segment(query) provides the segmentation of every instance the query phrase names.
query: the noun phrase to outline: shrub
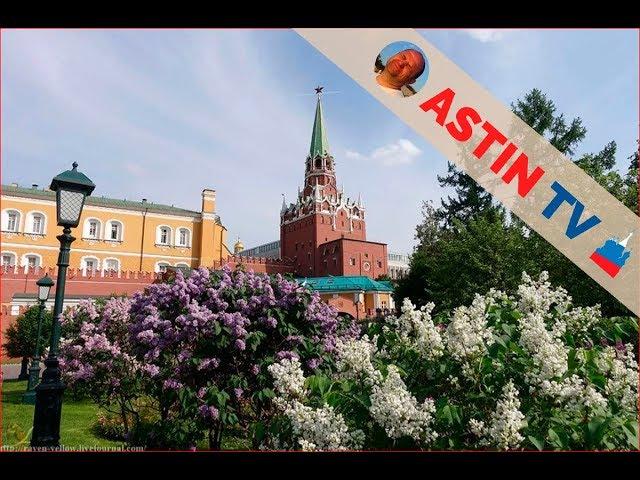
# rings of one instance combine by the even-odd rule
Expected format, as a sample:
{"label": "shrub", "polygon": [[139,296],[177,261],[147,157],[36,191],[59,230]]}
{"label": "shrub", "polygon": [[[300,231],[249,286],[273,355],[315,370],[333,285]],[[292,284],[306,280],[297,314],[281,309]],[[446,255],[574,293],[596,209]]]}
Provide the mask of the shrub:
{"label": "shrub", "polygon": [[[603,319],[597,307],[573,307],[565,289],[551,287],[544,272],[537,281],[525,275],[513,298],[493,289],[484,296],[476,295],[471,305],[458,307],[448,316],[431,318],[432,303],[417,309],[406,299],[399,315],[370,325],[366,336],[338,343],[334,371],[305,377],[297,364],[284,360],[269,368],[278,395],[273,402],[280,408],[279,427],[265,448],[339,449],[354,448],[503,449],[638,449],[637,404],[637,320],[632,318]],[[306,427],[315,420],[316,430]]]}
{"label": "shrub", "polygon": [[[65,324],[65,338],[62,349],[64,375],[69,383],[88,392],[97,403],[107,410],[119,410],[127,432],[129,413],[136,419],[128,440],[139,446],[166,448],[191,448],[206,434],[211,448],[220,448],[223,432],[231,428],[249,429],[257,446],[274,413],[271,399],[275,393],[266,367],[282,359],[298,359],[306,372],[321,371],[331,365],[333,352],[340,340],[355,336],[358,332],[354,322],[340,319],[335,309],[320,300],[318,295],[279,275],[273,276],[224,268],[221,272],[199,268],[186,277],[181,271],[165,283],[153,284],[130,300],[112,299],[105,303],[86,302],[69,314]],[[158,412],[154,418],[139,422],[140,414],[134,403],[140,398],[148,398]]]}

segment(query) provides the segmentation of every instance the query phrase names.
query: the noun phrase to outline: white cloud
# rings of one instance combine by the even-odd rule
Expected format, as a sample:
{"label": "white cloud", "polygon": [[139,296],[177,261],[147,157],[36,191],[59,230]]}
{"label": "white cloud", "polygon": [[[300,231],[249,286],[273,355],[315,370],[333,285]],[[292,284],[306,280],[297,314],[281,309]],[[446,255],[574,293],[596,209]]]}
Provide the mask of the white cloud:
{"label": "white cloud", "polygon": [[348,149],[345,153],[345,158],[356,160],[364,160],[376,162],[384,166],[392,166],[407,165],[413,163],[415,158],[420,155],[421,151],[417,146],[407,139],[399,139],[399,140],[377,148],[367,155]]}
{"label": "white cloud", "polygon": [[366,158],[365,156],[358,152],[351,150],[346,150],[345,153],[345,157],[349,159],[360,160],[365,160]]}
{"label": "white cloud", "polygon": [[139,164],[129,162],[124,165],[125,169],[132,175],[139,177],[144,176],[146,172],[146,170]]}
{"label": "white cloud", "polygon": [[491,42],[495,42],[503,39],[505,35],[508,31],[507,29],[465,29],[464,32],[473,38],[480,41],[484,43]]}

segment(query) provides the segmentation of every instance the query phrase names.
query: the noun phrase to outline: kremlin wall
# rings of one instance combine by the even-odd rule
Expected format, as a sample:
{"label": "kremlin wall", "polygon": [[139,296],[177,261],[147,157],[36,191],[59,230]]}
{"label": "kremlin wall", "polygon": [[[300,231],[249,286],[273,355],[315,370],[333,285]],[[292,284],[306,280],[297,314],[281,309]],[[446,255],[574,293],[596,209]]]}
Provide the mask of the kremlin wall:
{"label": "kremlin wall", "polygon": [[[398,254],[387,254],[387,244],[366,240],[366,208],[360,195],[355,200],[338,187],[334,159],[330,152],[319,89],[310,148],[304,163],[304,181],[294,202],[287,204],[284,197],[280,212],[280,240],[246,250],[238,238],[232,252],[227,246],[227,229],[216,212],[216,190],[202,190],[202,207],[196,211],[151,202],[123,200],[94,196],[87,197],[79,225],[72,233],[77,238],[72,245],[65,295],[65,306],[73,305],[83,298],[131,294],[154,282],[162,281],[167,270],[244,265],[247,270],[271,274],[290,274],[320,293],[321,297],[340,311],[359,319],[374,315],[377,310],[394,309],[390,283],[375,280],[389,275],[389,261],[394,260],[394,279],[404,270]],[[55,193],[34,185],[26,188],[13,184],[2,185],[1,200],[1,316],[0,335],[28,306],[36,303],[36,280],[46,273],[55,280],[58,250]]]}

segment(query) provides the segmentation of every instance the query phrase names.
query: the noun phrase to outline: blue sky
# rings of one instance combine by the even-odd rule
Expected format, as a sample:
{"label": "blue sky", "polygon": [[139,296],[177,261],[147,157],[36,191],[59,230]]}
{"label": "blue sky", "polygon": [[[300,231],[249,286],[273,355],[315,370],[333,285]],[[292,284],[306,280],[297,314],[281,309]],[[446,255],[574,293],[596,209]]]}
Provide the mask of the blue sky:
{"label": "blue sky", "polygon": [[[219,214],[229,231],[230,245],[239,234],[247,247],[279,238],[281,193],[292,199],[303,179],[304,161],[309,147],[315,104],[313,89],[319,83],[335,93],[323,97],[330,146],[337,163],[338,180],[354,198],[361,192],[367,209],[368,239],[387,242],[390,250],[409,252],[414,244],[414,232],[423,199],[438,200],[445,192],[438,186],[436,175],[446,171],[445,159],[301,37],[289,30],[2,30],[2,183],[47,185],[51,178],[75,161],[97,185],[94,195],[159,202],[199,210],[201,189],[216,188]],[[638,136],[638,30],[441,30],[419,32],[506,104],[536,87],[546,92],[569,119],[579,115],[589,131],[577,154],[599,150],[611,139],[618,143],[618,167],[625,168]]]}

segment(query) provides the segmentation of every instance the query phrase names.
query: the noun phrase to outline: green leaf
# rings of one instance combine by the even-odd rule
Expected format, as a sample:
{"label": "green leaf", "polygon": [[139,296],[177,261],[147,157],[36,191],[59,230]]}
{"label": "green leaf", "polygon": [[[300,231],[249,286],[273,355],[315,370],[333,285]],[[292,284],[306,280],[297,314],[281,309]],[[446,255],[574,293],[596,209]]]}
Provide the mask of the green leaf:
{"label": "green leaf", "polygon": [[577,353],[575,349],[570,349],[569,353],[568,354],[568,367],[569,371],[573,371],[575,368],[577,364],[576,359],[576,355]]}
{"label": "green leaf", "polygon": [[453,416],[452,414],[450,405],[447,404],[443,409],[442,412],[449,425],[453,425]]}
{"label": "green leaf", "polygon": [[544,450],[544,445],[545,443],[544,438],[540,438],[529,435],[528,438],[535,447],[540,451]]}
{"label": "green leaf", "polygon": [[610,418],[596,417],[589,422],[588,427],[588,431],[589,443],[593,446],[599,446],[602,444],[602,440],[606,432],[606,428],[610,422]]}
{"label": "green leaf", "polygon": [[589,374],[589,378],[592,383],[602,389],[604,389],[606,384],[606,380],[605,376],[599,373],[594,372]]}
{"label": "green leaf", "polygon": [[498,335],[494,336],[496,342],[505,349],[508,349],[508,347],[504,339],[500,336],[496,336]]}
{"label": "green leaf", "polygon": [[560,449],[563,449],[565,445],[562,439],[558,433],[552,428],[549,428],[548,433],[548,437],[551,444]]}
{"label": "green leaf", "polygon": [[501,326],[503,331],[510,337],[513,335],[514,328],[512,325],[506,324],[502,324]]}
{"label": "green leaf", "polygon": [[630,422],[623,425],[623,430],[625,434],[629,446],[630,446],[634,449],[638,449],[639,447],[638,428],[638,424],[634,422]]}
{"label": "green leaf", "polygon": [[253,424],[253,434],[258,443],[261,443],[264,438],[265,432],[265,426],[263,422],[257,422]]}

